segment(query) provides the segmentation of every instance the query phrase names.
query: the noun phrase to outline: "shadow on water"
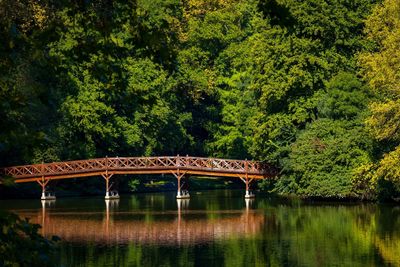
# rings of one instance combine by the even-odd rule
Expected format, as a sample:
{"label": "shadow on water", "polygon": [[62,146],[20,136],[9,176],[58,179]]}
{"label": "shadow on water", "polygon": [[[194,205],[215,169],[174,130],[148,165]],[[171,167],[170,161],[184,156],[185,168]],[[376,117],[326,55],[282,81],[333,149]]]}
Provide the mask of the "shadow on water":
{"label": "shadow on water", "polygon": [[92,199],[88,198],[62,199],[52,202],[43,202],[27,203],[26,201],[0,202],[0,207],[6,207],[31,220],[42,225],[42,233],[46,236],[58,235],[63,240],[60,245],[60,266],[205,266],[242,266],[246,265],[273,266],[400,266],[400,207],[387,205],[361,204],[352,205],[333,203],[305,204],[300,201],[284,201],[268,200],[265,196],[259,195],[253,200],[244,200],[242,191],[222,191],[193,192],[190,200],[176,200],[173,194],[167,193],[124,196],[119,200]]}

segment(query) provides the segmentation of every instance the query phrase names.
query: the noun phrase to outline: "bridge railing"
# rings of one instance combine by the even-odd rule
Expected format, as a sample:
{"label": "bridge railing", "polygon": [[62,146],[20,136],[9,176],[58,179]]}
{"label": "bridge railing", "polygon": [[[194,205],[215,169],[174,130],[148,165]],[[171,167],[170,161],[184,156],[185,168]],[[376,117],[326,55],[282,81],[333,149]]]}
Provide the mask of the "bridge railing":
{"label": "bridge railing", "polygon": [[265,163],[256,161],[238,160],[197,157],[185,156],[166,156],[164,157],[111,157],[82,160],[27,165],[4,168],[0,170],[3,174],[17,178],[22,178],[46,176],[53,176],[70,174],[99,172],[106,171],[153,170],[177,170],[175,169],[188,170],[219,171],[231,173],[256,174],[260,175],[273,173],[273,168],[269,165]]}
{"label": "bridge railing", "polygon": [[107,158],[108,162],[107,165],[109,169],[129,169],[133,168],[138,169],[170,169],[172,168],[204,170],[216,170],[236,172],[261,174],[268,170],[269,165],[261,162],[242,160],[235,160],[212,158],[195,157],[185,156],[172,156],[170,157],[127,157]]}

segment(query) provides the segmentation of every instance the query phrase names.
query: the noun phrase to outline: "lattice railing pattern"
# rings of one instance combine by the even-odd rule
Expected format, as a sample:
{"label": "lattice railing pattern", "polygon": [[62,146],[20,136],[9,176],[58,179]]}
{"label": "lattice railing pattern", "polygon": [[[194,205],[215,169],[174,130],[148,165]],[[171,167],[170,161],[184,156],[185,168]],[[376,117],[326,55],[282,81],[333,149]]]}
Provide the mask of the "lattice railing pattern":
{"label": "lattice railing pattern", "polygon": [[123,157],[101,158],[84,160],[48,163],[8,167],[0,170],[3,175],[11,176],[15,178],[29,178],[47,176],[56,176],[72,174],[94,173],[106,171],[112,172],[115,171],[156,170],[191,170],[240,174],[250,174],[266,176],[271,176],[275,175],[275,169],[268,164],[256,161],[238,160],[224,159],[183,156],[167,156],[163,157]]}

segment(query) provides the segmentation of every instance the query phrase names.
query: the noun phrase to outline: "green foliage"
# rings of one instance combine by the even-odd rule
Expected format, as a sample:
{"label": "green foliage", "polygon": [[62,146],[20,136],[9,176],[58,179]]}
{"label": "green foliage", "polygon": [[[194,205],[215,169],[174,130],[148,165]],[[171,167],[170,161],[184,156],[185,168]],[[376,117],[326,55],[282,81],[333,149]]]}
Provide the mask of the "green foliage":
{"label": "green foliage", "polygon": [[335,76],[329,81],[326,84],[326,93],[320,91],[317,96],[316,94],[318,114],[320,118],[342,119],[347,120],[357,119],[365,109],[370,98],[370,93],[367,89],[356,76],[350,73],[342,72]]}
{"label": "green foliage", "polygon": [[372,114],[367,120],[369,126],[376,139],[381,140],[400,141],[400,126],[399,122],[400,116],[400,100],[388,100],[384,103],[380,102],[371,104],[370,107]]}
{"label": "green foliage", "polygon": [[[324,101],[334,101],[317,97],[329,88],[329,80],[339,72],[349,72],[342,79],[343,84],[351,80],[356,91],[360,89],[359,81],[353,79],[350,73],[355,73],[356,61],[354,54],[364,48],[368,43],[362,38],[363,21],[370,11],[374,1],[354,1],[349,5],[336,1],[334,5],[325,1],[265,1],[250,9],[252,18],[247,20],[244,29],[248,37],[242,40],[238,39],[232,41],[219,55],[216,61],[216,68],[218,76],[218,87],[222,109],[222,123],[209,147],[223,151],[217,155],[228,155],[243,154],[243,150],[248,151],[253,157],[278,162],[287,157],[292,143],[296,140],[297,135],[307,123],[319,117],[331,116],[334,114],[323,114],[328,110],[334,110],[336,119],[356,116],[360,100],[364,100],[363,92],[339,91],[343,95],[331,97],[352,98],[353,102],[348,102],[346,106],[340,106],[341,110],[336,110],[332,107],[321,107],[317,114],[318,105],[332,105]],[[359,94],[359,99],[353,94]]]}
{"label": "green foliage", "polygon": [[354,75],[347,73],[340,73],[325,84],[327,92],[318,92],[313,97],[319,119],[308,123],[306,128],[299,133],[295,141],[290,145],[289,156],[283,162],[284,176],[282,180],[278,181],[276,189],[281,192],[294,193],[307,196],[332,197],[364,197],[363,192],[369,190],[368,186],[361,191],[356,190],[358,178],[355,171],[358,167],[370,162],[373,149],[373,143],[362,122],[368,102],[368,92]]}
{"label": "green foliage", "polygon": [[52,110],[53,92],[51,88],[53,84],[52,70],[47,68],[49,63],[42,48],[46,45],[49,16],[50,11],[45,2],[4,0],[0,2],[0,59],[0,117],[0,161],[7,164],[31,160],[31,151],[45,143],[48,138],[48,130],[52,128],[51,123],[54,117],[48,111]]}
{"label": "green foliage", "polygon": [[[130,19],[130,3],[125,4],[119,3],[108,7],[116,12],[107,21],[109,28],[105,29],[97,25],[99,19],[96,15],[99,11],[95,5],[88,5],[80,12],[74,14],[67,8],[59,12],[61,23],[58,29],[64,31],[60,39],[50,44],[52,56],[60,62],[61,69],[66,71],[66,75],[60,74],[60,78],[71,86],[60,108],[63,119],[58,126],[58,131],[68,151],[64,157],[90,157],[116,153],[146,155],[165,153],[173,154],[192,144],[193,139],[186,129],[193,116],[179,106],[179,95],[174,94],[175,82],[168,72],[168,68],[174,54],[173,33],[177,34],[177,20],[180,15],[178,1],[163,2],[159,5],[151,1],[139,1],[135,9],[137,20]],[[166,42],[166,47],[159,45]]]}
{"label": "green foliage", "polygon": [[128,183],[129,189],[129,190],[133,192],[138,190],[138,186],[140,185],[140,180],[136,179],[130,179]]}
{"label": "green foliage", "polygon": [[[371,87],[377,95],[376,101],[370,105],[371,115],[366,121],[369,128],[375,139],[379,142],[380,150],[372,164],[373,174],[373,179],[379,184],[394,183],[398,191],[400,184],[400,179],[398,168],[400,160],[399,155],[399,122],[400,111],[399,98],[400,94],[399,87],[400,77],[399,73],[400,63],[399,43],[400,39],[400,2],[392,0],[386,0],[374,8],[373,12],[366,22],[366,33],[368,38],[375,46],[361,54],[359,58],[362,67],[364,76]],[[382,178],[387,181],[381,181]]]}
{"label": "green foliage", "polygon": [[[389,166],[378,166],[376,162],[388,157],[383,163],[393,163],[398,140],[398,87],[398,2],[392,0],[376,5],[378,0],[331,1],[325,0],[283,0],[251,1],[235,0],[101,1],[55,2],[49,0],[38,3],[29,1],[3,1],[0,5],[0,32],[2,36],[0,52],[0,129],[0,153],[2,165],[117,155],[195,154],[234,158],[251,158],[268,161],[282,168],[282,180],[276,184],[276,192],[293,192],[309,196],[372,196],[379,186],[377,175],[389,178]],[[358,62],[363,68],[361,72],[376,95],[370,93],[367,85],[358,78]],[[373,144],[371,134],[381,143]],[[367,112],[370,101],[371,116]],[[324,149],[317,150],[319,142]]]}
{"label": "green foliage", "polygon": [[0,211],[0,265],[5,267],[10,266],[54,266],[53,259],[55,248],[55,242],[59,239],[55,237],[50,241],[44,238],[38,233],[39,225],[29,223],[28,219],[21,219],[15,214],[3,211]]}
{"label": "green foliage", "polygon": [[288,192],[306,196],[333,197],[341,198],[348,197],[354,197],[352,181],[352,172],[354,168],[368,161],[371,148],[371,142],[368,142],[368,137],[362,125],[351,122],[341,121],[329,119],[320,119],[310,124],[299,135],[296,141],[291,146],[289,157],[283,164],[285,170],[287,174],[278,182],[277,189],[283,192]]}
{"label": "green foliage", "polygon": [[375,48],[365,52],[360,55],[360,61],[363,68],[363,72],[368,81],[371,88],[390,98],[398,98],[399,93],[399,89],[398,85],[400,81],[400,76],[398,69],[400,62],[400,56],[398,52],[400,44],[400,19],[399,15],[400,11],[400,3],[395,0],[386,0],[381,4],[376,6],[372,14],[366,22],[366,29],[365,29],[368,39],[375,43]]}
{"label": "green foliage", "polygon": [[377,169],[376,172],[377,177],[381,177],[389,181],[391,181],[395,182],[400,186],[400,147],[396,147],[395,150],[389,152],[389,153],[385,154],[381,161],[380,161]]}

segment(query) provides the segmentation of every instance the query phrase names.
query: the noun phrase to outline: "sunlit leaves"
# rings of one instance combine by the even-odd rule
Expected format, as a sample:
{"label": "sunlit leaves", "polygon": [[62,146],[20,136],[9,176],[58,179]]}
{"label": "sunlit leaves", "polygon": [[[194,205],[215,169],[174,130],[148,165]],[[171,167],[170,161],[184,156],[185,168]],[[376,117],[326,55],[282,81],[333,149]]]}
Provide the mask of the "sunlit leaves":
{"label": "sunlit leaves", "polygon": [[381,93],[390,96],[388,97],[398,98],[400,93],[400,74],[399,70],[400,66],[400,55],[398,52],[400,48],[400,5],[399,1],[393,0],[386,0],[382,5],[378,5],[374,10],[374,13],[368,19],[366,22],[366,28],[367,36],[376,43],[377,50],[361,54],[360,61],[364,68],[364,73],[371,87]]}
{"label": "sunlit leaves", "polygon": [[371,104],[370,108],[372,113],[372,114],[367,120],[368,125],[370,126],[373,132],[375,137],[379,140],[393,140],[400,141],[400,104],[399,100],[390,100],[384,103],[380,102]]}
{"label": "sunlit leaves", "polygon": [[398,185],[400,182],[400,147],[396,147],[394,150],[384,155],[383,159],[379,162],[379,165],[376,171],[376,175],[377,177],[381,177],[387,180],[396,182]]}
{"label": "sunlit leaves", "polygon": [[399,100],[400,96],[400,55],[399,51],[400,47],[400,2],[393,0],[386,0],[381,4],[377,5],[366,22],[366,32],[369,39],[374,42],[375,48],[365,52],[360,55],[360,62],[363,68],[363,73],[370,86],[375,92],[380,101],[370,104],[371,115],[366,121],[372,133],[377,140],[381,141],[381,153],[389,151],[388,153],[378,155],[377,164],[373,168],[377,170],[374,173],[374,180],[383,179],[394,182],[398,185],[400,180],[398,169],[400,161],[399,155],[400,127],[400,104]]}

